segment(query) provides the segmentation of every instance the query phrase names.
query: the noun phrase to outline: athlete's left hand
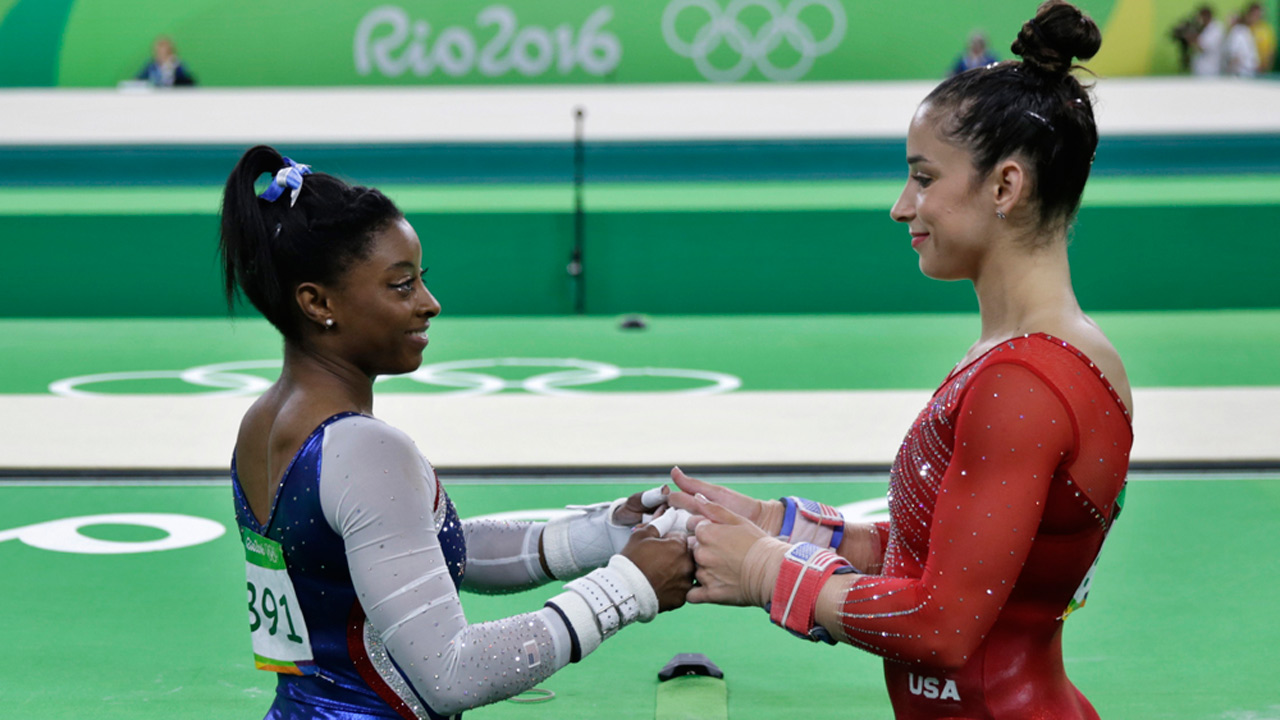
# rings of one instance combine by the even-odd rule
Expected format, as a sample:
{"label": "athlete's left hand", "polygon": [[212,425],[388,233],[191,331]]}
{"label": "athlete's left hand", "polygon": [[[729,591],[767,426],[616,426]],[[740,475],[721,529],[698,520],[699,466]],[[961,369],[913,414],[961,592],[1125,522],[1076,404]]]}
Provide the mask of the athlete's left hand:
{"label": "athlete's left hand", "polygon": [[688,602],[763,606],[770,599],[782,560],[788,548],[788,544],[771,536],[752,522],[728,509],[701,496],[681,493],[671,497],[673,506],[701,516],[689,522],[694,526],[693,556],[697,567],[695,576],[699,584],[688,593]]}
{"label": "athlete's left hand", "polygon": [[[660,487],[630,495],[623,504],[619,505],[613,515],[613,523],[620,526],[633,527],[645,521],[646,515],[653,516],[659,514],[668,507],[667,500],[670,490],[665,484]],[[655,504],[647,505],[646,500]]]}
{"label": "athlete's left hand", "polygon": [[687,599],[687,593],[692,586],[694,566],[683,537],[660,537],[659,531],[651,525],[645,525],[635,530],[620,554],[631,560],[645,576],[658,598],[659,612],[664,612],[682,607]]}

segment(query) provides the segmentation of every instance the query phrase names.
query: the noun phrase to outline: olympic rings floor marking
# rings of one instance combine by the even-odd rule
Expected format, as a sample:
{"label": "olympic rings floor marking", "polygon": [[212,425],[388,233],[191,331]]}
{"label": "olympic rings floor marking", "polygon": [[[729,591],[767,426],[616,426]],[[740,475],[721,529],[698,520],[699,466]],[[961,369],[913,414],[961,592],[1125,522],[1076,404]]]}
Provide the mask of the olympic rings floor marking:
{"label": "olympic rings floor marking", "polygon": [[[99,555],[155,552],[182,548],[209,542],[222,536],[227,530],[221,523],[201,517],[168,513],[115,513],[63,518],[0,531],[0,543],[15,539],[29,546],[56,552]],[[94,538],[79,532],[82,528],[96,525],[130,525],[157,529],[166,533],[166,537],[156,540],[126,542]]]}
{"label": "olympic rings floor marking", "polygon": [[[731,0],[723,10],[717,0],[672,0],[665,9],[662,20],[663,38],[673,52],[693,60],[696,68],[708,81],[731,82],[742,79],[754,65],[767,79],[775,81],[792,81],[801,79],[811,70],[817,58],[833,51],[843,40],[848,27],[844,6],[837,0],[791,0],[784,9],[778,0]],[[810,7],[822,7],[830,15],[832,26],[826,37],[819,41],[808,26],[799,19],[800,12]],[[709,18],[689,42],[681,38],[676,27],[679,17],[688,10],[703,10]],[[791,67],[778,67],[768,57],[786,41],[800,56]],[[722,43],[739,55],[739,61],[727,68],[715,67],[708,58]],[[759,8],[771,16],[754,34],[741,20],[741,13],[749,8]]]}
{"label": "olympic rings floor marking", "polygon": [[[444,362],[426,365],[405,376],[386,376],[379,378],[379,382],[400,378],[430,386],[454,388],[441,394],[459,396],[493,394],[508,390],[521,390],[535,395],[562,396],[591,394],[585,387],[609,382],[626,377],[677,378],[707,383],[686,389],[650,391],[679,394],[716,394],[734,391],[741,387],[741,378],[721,372],[674,368],[624,368],[609,363],[571,358],[521,358],[507,357]],[[241,371],[279,369],[280,360],[256,360],[218,363],[177,370],[140,371],[92,374],[57,380],[48,386],[50,393],[64,397],[101,397],[116,394],[89,390],[85,386],[124,381],[147,380],[177,380],[185,384],[210,389],[194,394],[204,397],[255,396],[270,387],[272,380]],[[512,367],[557,369],[514,380],[477,370]]]}
{"label": "olympic rings floor marking", "polygon": [[[156,552],[199,545],[220,538],[227,530],[221,523],[201,517],[168,513],[115,513],[62,518],[0,531],[0,543],[15,539],[29,546],[55,552],[93,555],[126,554]],[[80,529],[96,525],[129,525],[156,529],[166,533],[166,537],[147,541],[119,541],[94,538],[82,533]],[[874,498],[844,505],[838,508],[850,522],[873,522],[887,519],[888,498]],[[467,520],[547,521],[574,514],[576,510],[557,508],[553,509],[532,509],[485,514]]]}

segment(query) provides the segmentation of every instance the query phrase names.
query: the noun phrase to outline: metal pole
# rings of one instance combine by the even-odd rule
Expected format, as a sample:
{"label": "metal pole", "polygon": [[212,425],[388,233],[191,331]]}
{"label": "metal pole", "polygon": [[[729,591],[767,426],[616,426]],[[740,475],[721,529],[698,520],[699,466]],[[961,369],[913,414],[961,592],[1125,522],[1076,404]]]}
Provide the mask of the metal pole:
{"label": "metal pole", "polygon": [[574,162],[574,218],[573,222],[574,240],[573,250],[570,262],[566,269],[573,280],[574,290],[574,310],[576,314],[585,314],[586,308],[584,259],[585,231],[585,218],[583,200],[584,174],[584,149],[583,134],[585,111],[580,107],[575,109]]}

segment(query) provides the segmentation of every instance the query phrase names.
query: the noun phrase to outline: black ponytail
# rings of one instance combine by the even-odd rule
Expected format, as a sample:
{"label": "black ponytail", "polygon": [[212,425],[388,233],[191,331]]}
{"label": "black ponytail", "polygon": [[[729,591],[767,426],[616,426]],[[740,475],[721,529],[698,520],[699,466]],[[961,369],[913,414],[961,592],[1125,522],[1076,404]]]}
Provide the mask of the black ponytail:
{"label": "black ponytail", "polygon": [[306,174],[295,203],[288,189],[275,202],[259,198],[254,185],[264,173],[273,177],[287,163],[273,147],[259,145],[246,151],[228,178],[223,195],[220,244],[225,296],[230,310],[234,308],[238,290],[288,339],[299,340],[301,313],[293,297],[295,288],[304,281],[333,285],[352,263],[367,256],[374,235],[403,215],[393,202],[376,189],[353,186],[327,173]]}
{"label": "black ponytail", "polygon": [[1076,58],[1087,60],[1097,54],[1103,38],[1095,22],[1066,0],[1049,0],[1041,5],[1034,18],[1023,25],[1011,48],[1023,61],[1009,61],[965,72],[943,82],[926,98],[944,136],[971,151],[977,176],[984,177],[1002,160],[1016,154],[1028,159],[1033,173],[1032,196],[1037,202],[1041,225],[1069,224],[1077,212],[1097,146],[1098,138],[1090,93],[1071,73]]}

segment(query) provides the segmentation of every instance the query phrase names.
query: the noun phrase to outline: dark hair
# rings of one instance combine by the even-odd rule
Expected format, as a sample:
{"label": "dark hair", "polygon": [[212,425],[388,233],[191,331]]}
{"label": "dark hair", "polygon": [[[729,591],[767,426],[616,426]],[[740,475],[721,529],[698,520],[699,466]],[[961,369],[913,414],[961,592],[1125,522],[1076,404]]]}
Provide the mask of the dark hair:
{"label": "dark hair", "polygon": [[224,279],[224,290],[229,309],[234,309],[238,289],[287,339],[299,340],[301,313],[292,295],[300,282],[335,283],[352,263],[367,256],[374,234],[403,215],[392,201],[376,189],[350,185],[335,176],[317,172],[306,175],[296,201],[291,207],[289,188],[275,202],[259,198],[254,185],[264,173],[272,175],[286,166],[285,159],[273,148],[261,144],[246,151],[227,179],[222,202],[220,249]]}
{"label": "dark hair", "polygon": [[939,123],[943,135],[971,152],[978,177],[985,177],[998,162],[1015,154],[1025,156],[1032,169],[1031,193],[1038,205],[1040,224],[1069,223],[1077,211],[1097,146],[1098,138],[1090,94],[1071,73],[1074,58],[1089,59],[1100,49],[1102,37],[1096,24],[1066,0],[1050,0],[1041,5],[1035,17],[1023,25],[1010,49],[1023,61],[1008,61],[964,72],[941,83],[926,99]]}

